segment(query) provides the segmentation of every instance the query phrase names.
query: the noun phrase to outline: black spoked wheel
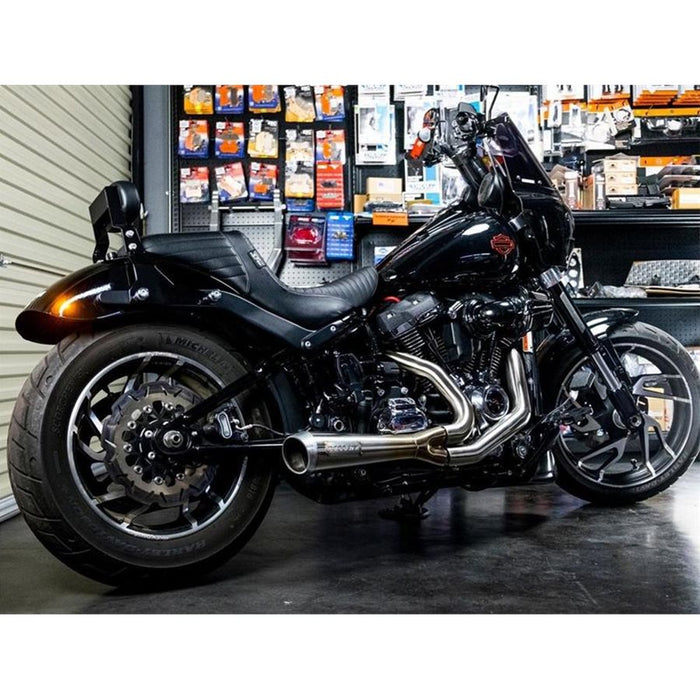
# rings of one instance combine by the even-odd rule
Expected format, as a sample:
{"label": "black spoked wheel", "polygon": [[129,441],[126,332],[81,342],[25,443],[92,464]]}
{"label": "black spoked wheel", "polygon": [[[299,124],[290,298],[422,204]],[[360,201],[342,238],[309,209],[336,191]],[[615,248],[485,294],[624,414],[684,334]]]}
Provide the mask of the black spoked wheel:
{"label": "black spoked wheel", "polygon": [[577,350],[564,358],[554,385],[556,406],[568,399],[573,406],[587,409],[588,415],[562,432],[553,451],[557,466],[557,481],[567,491],[586,500],[607,504],[623,504],[645,499],[667,488],[688,468],[697,454],[700,441],[700,389],[697,369],[683,348],[670,336],[646,324],[635,323],[613,332],[612,342],[629,376],[632,390],[644,420],[640,429],[630,432],[626,430],[610,401],[604,384],[595,366]]}
{"label": "black spoked wheel", "polygon": [[[176,353],[146,352],[127,356],[109,365],[84,387],[71,414],[68,437],[68,460],[73,477],[86,501],[105,522],[136,537],[174,540],[208,526],[222,514],[237,495],[247,469],[247,457],[234,465],[183,464],[157,457],[152,447],[157,426],[165,419],[187,410],[223,386],[222,380],[200,363]],[[243,425],[243,416],[237,410],[239,422]]]}
{"label": "black spoked wheel", "polygon": [[[128,328],[100,336],[72,338],[61,343],[31,375],[15,408],[9,443],[11,477],[17,500],[30,526],[48,549],[75,570],[108,583],[171,582],[205,571],[227,559],[247,541],[262,520],[272,496],[274,466],[246,457],[215,464],[166,456],[155,441],[177,445],[191,436],[162,427],[165,421],[192,407],[247,371],[243,360],[218,340],[203,333],[174,328]],[[228,413],[239,424],[270,424],[269,410],[261,398],[249,392],[239,396]]]}

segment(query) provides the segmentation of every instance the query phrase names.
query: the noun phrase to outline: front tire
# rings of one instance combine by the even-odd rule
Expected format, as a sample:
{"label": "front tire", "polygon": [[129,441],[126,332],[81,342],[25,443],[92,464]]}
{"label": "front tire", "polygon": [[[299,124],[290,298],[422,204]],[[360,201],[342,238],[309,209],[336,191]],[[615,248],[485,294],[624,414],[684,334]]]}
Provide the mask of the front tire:
{"label": "front tire", "polygon": [[592,414],[560,434],[552,450],[556,465],[556,481],[564,490],[584,500],[601,505],[622,505],[644,500],[665,490],[681,476],[694,461],[700,448],[700,377],[693,361],[680,343],[667,333],[647,324],[638,322],[622,326],[611,333],[610,339],[630,376],[634,394],[645,421],[643,432],[627,435],[606,396],[605,389],[596,369],[581,350],[574,346],[562,357],[548,387],[548,404],[558,406],[568,397],[591,410]]}
{"label": "front tire", "polygon": [[[248,371],[244,360],[219,339],[204,332],[164,325],[123,328],[91,336],[71,336],[55,346],[29,376],[15,405],[8,436],[8,461],[12,487],[19,507],[32,530],[48,550],[75,571],[110,585],[175,584],[216,567],[240,549],[256,530],[270,505],[275,483],[275,465],[253,462],[251,457],[240,457],[237,463],[164,465],[149,457],[141,445],[152,418],[167,411],[186,410]],[[259,395],[249,392],[237,397],[236,410],[242,421],[270,424],[269,409]]]}

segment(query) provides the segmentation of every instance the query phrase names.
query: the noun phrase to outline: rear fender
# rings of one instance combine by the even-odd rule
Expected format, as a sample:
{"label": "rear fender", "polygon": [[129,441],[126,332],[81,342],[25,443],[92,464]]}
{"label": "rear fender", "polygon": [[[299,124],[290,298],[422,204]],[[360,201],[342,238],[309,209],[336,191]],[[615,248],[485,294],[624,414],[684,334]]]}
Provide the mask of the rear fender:
{"label": "rear fender", "polygon": [[79,270],[59,280],[35,298],[18,316],[15,323],[16,330],[24,338],[33,342],[54,344],[71,333],[105,329],[133,323],[167,321],[203,325],[222,335],[237,336],[241,329],[255,337],[263,335],[267,345],[300,347],[302,340],[312,332],[260,307],[244,297],[223,281],[188,266],[159,260],[156,264],[148,261],[139,262],[133,258],[117,257]]}

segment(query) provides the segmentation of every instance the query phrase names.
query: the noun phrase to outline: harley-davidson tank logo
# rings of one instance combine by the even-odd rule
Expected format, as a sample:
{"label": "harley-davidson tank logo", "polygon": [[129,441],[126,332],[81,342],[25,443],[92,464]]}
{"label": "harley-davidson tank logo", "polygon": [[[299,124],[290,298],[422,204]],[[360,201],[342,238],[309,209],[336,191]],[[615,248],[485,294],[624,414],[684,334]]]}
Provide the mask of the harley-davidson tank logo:
{"label": "harley-davidson tank logo", "polygon": [[501,233],[491,238],[491,248],[499,254],[499,255],[506,256],[514,250],[516,246],[515,242],[511,237]]}

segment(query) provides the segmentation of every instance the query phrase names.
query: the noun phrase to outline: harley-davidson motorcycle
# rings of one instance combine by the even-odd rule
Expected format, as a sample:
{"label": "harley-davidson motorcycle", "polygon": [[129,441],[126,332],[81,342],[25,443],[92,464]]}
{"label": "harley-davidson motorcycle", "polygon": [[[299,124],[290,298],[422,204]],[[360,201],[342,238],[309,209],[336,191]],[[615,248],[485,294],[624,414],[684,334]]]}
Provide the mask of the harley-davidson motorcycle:
{"label": "harley-davidson motorcycle", "polygon": [[[636,311],[620,308],[580,315],[562,278],[573,241],[573,216],[508,115],[491,119],[462,104],[444,120],[436,110],[428,113],[414,153],[429,164],[448,157],[467,183],[462,195],[403,241],[379,263],[317,288],[294,288],[284,285],[241,231],[141,236],[140,200],[133,184],[119,181],[105,188],[90,207],[96,242],[93,265],[66,276],[33,300],[17,317],[16,328],[25,339],[55,345],[29,377],[17,401],[9,433],[9,467],[16,500],[33,532],[55,556],[81,574],[112,585],[179,581],[218,566],[242,547],[261,523],[281,478],[302,494],[323,504],[395,496],[400,501],[386,516],[422,518],[428,498],[442,488],[481,489],[550,481],[581,499],[600,504],[628,504],[660,493],[683,474],[700,450],[700,378],[684,347],[665,332],[635,320]],[[110,252],[109,233],[121,233],[122,249]]]}

